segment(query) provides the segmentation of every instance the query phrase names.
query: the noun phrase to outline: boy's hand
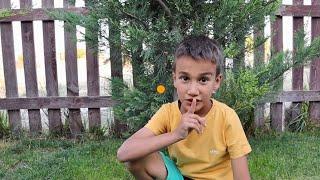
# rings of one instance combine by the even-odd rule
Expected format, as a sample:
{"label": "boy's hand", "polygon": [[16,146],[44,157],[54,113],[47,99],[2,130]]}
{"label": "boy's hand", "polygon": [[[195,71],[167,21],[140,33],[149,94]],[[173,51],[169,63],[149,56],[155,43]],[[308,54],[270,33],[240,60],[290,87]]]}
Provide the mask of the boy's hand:
{"label": "boy's hand", "polygon": [[205,119],[201,117],[196,114],[194,114],[196,107],[196,99],[193,99],[190,109],[185,113],[182,115],[180,124],[174,132],[180,139],[185,139],[189,133],[193,130],[197,130],[195,131],[199,134],[203,132],[203,128],[206,126],[205,123]]}

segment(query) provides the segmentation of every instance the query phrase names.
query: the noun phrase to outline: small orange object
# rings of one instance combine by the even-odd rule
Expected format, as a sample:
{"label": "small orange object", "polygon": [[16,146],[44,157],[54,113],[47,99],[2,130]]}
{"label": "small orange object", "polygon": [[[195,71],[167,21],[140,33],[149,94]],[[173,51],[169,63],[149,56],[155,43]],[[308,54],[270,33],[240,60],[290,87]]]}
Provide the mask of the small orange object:
{"label": "small orange object", "polygon": [[164,85],[160,84],[161,85],[158,85],[156,89],[157,91],[157,93],[162,94],[166,91],[166,89]]}

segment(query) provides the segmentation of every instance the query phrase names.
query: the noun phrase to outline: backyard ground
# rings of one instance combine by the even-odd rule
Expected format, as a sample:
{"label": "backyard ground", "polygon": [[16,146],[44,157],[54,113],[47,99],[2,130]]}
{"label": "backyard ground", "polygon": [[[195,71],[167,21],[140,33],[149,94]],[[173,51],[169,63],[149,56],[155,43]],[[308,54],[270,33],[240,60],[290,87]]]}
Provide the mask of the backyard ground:
{"label": "backyard ground", "polygon": [[[123,165],[116,160],[116,150],[124,140],[116,139],[93,140],[86,138],[82,140],[75,141],[64,139],[50,139],[46,138],[36,139],[23,138],[20,140],[0,140],[0,179],[133,179],[126,171]],[[249,157],[249,166],[252,179],[305,179],[320,179],[320,132],[314,133],[290,133],[266,135],[249,139],[253,150]]]}

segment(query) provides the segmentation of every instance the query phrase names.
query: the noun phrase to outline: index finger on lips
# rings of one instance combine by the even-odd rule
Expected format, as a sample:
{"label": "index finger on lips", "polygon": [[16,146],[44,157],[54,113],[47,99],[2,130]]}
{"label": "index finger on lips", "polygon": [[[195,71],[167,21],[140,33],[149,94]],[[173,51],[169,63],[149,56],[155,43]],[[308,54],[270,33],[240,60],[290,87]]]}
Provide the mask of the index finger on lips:
{"label": "index finger on lips", "polygon": [[194,114],[194,113],[196,109],[196,100],[195,97],[192,101],[191,106],[188,112],[192,114]]}

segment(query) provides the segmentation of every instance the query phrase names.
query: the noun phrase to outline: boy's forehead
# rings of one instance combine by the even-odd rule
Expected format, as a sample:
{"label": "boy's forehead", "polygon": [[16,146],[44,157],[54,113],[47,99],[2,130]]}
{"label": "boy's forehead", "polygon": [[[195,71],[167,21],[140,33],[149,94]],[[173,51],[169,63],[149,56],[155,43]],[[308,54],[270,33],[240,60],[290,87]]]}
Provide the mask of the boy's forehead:
{"label": "boy's forehead", "polygon": [[216,70],[216,65],[213,61],[201,59],[193,59],[192,57],[184,56],[186,57],[177,58],[175,61],[175,69],[177,74],[177,71],[183,71],[183,72],[187,70],[198,71],[196,72],[202,73],[215,72]]}

